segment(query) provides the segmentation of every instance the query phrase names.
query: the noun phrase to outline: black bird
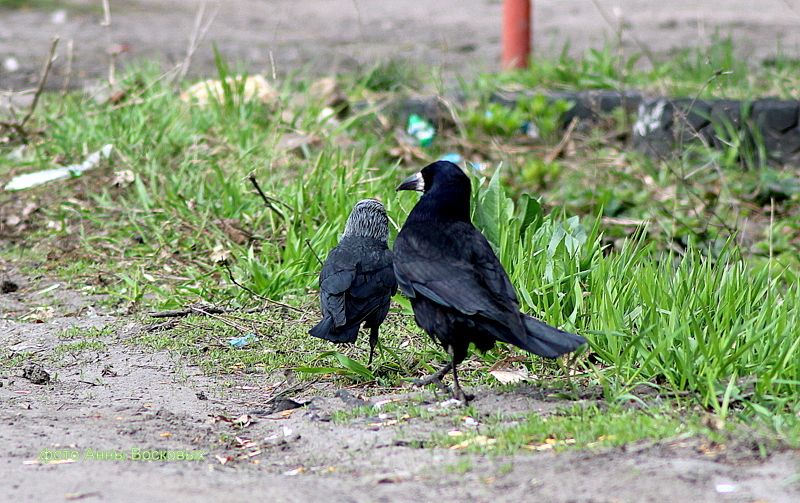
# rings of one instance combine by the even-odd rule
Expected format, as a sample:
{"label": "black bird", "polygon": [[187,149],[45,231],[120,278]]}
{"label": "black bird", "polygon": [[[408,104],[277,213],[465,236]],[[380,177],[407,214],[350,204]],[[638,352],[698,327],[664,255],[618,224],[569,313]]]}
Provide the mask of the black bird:
{"label": "black bird", "polygon": [[319,279],[320,301],[323,319],[308,332],[312,335],[336,343],[351,343],[356,341],[361,324],[370,329],[370,366],[378,339],[380,325],[387,317],[391,297],[397,292],[397,284],[392,265],[392,253],[388,247],[388,220],[384,206],[379,201],[372,199],[363,199],[356,204],[348,218],[343,235],[338,245],[331,250],[322,268]]}
{"label": "black bird", "polygon": [[417,324],[433,338],[438,340],[450,356],[450,362],[430,378],[417,381],[418,385],[435,383],[441,386],[440,378],[452,367],[456,398],[465,401],[472,398],[463,392],[457,380],[456,366],[465,359],[470,342],[483,351],[491,349],[497,341],[509,343],[540,356],[551,359],[574,350],[586,342],[584,338],[555,328],[520,312],[518,298],[505,270],[486,239],[472,224],[470,218],[471,181],[456,164],[445,161],[438,161],[427,166],[404,181],[396,190],[415,190],[425,192],[410,213],[395,242],[394,251],[394,270],[401,290],[410,299]]}

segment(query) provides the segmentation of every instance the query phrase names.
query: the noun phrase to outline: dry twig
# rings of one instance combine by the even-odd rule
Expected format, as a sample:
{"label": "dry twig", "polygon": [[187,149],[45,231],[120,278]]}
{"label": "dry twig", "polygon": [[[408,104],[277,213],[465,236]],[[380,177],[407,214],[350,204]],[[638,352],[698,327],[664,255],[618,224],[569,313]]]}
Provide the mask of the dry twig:
{"label": "dry twig", "polygon": [[232,283],[246,291],[252,295],[265,301],[284,308],[296,311],[296,312],[303,313],[301,309],[296,308],[287,304],[282,303],[261,295],[255,292],[251,289],[237,282],[227,262],[222,262],[223,265],[228,273],[230,279]]}
{"label": "dry twig", "polygon": [[28,133],[23,128],[33,114],[38,104],[39,99],[44,89],[45,84],[55,58],[55,53],[59,38],[55,36],[51,43],[48,57],[41,74],[30,108],[25,116],[20,121],[8,122],[0,122],[0,126],[12,129],[18,133],[21,137],[27,137]]}
{"label": "dry twig", "polygon": [[209,17],[205,25],[202,25],[207,2],[203,1],[198,9],[193,30],[190,38],[186,56],[183,62],[179,64],[181,70],[177,75],[176,83],[180,83],[187,75],[193,56],[214,20],[220,8],[220,4],[217,4],[215,9]]}
{"label": "dry twig", "polygon": [[544,159],[545,163],[552,163],[564,150],[571,139],[574,130],[576,126],[579,121],[578,117],[574,117],[570,123],[561,140],[551,152],[546,155]]}
{"label": "dry twig", "polygon": [[267,207],[276,213],[281,219],[286,220],[286,218],[282,211],[275,206],[273,202],[281,204],[293,212],[296,210],[293,207],[284,202],[279,199],[266,195],[261,188],[257,181],[254,172],[249,172],[248,177]]}

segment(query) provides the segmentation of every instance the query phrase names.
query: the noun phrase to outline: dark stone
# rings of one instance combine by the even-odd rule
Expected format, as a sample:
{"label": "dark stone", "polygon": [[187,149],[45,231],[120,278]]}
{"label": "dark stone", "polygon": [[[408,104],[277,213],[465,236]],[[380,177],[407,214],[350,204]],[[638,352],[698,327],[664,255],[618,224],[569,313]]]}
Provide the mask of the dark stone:
{"label": "dark stone", "polygon": [[40,365],[36,364],[29,364],[23,368],[23,372],[22,377],[29,380],[31,383],[39,385],[46,385],[50,383],[51,378],[48,372],[45,371]]}

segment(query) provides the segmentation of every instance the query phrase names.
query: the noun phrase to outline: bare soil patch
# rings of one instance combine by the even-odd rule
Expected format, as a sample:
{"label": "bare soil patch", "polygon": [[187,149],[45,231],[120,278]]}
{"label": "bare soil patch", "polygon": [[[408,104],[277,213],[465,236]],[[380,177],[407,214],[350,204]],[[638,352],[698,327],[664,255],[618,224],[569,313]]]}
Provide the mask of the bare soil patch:
{"label": "bare soil patch", "polygon": [[[763,454],[756,443],[742,439],[716,450],[702,447],[702,439],[692,437],[595,450],[527,452],[509,456],[471,454],[430,445],[433,436],[464,426],[459,411],[450,409],[429,418],[411,417],[402,421],[385,420],[379,413],[351,415],[357,401],[339,398],[328,381],[308,382],[293,380],[292,373],[207,375],[172,351],[149,352],[134,343],[144,326],[131,317],[93,316],[52,317],[47,323],[24,323],[5,320],[0,328],[0,346],[6,354],[33,353],[29,358],[4,372],[0,384],[0,448],[4,477],[0,493],[5,499],[67,499],[129,501],[150,499],[235,501],[267,495],[270,500],[291,501],[353,501],[451,501],[656,502],[715,501],[789,503],[800,499],[797,476],[800,459],[796,452],[776,450]],[[509,391],[481,388],[473,405],[478,423],[489,414],[503,414],[512,419],[534,411],[549,414],[565,404],[539,388],[523,384]],[[373,403],[390,398],[440,409],[443,398],[427,391],[413,391],[369,398]],[[292,388],[289,398],[309,404],[291,411],[270,412],[277,392]],[[50,384],[38,385],[22,377],[25,368],[37,368],[50,374]],[[203,458],[198,460],[141,460],[141,456],[168,456],[167,451]],[[100,344],[67,353],[58,347],[87,340]],[[67,463],[55,463],[57,457],[78,457]],[[345,420],[336,420],[337,411],[351,413]],[[122,452],[127,459],[98,459],[115,455]],[[349,389],[353,397],[370,390]],[[77,294],[76,304],[87,303]]]}
{"label": "bare soil patch", "polygon": [[[390,0],[233,0],[222,2],[207,1],[206,19],[219,4],[219,10],[192,62],[192,74],[203,76],[216,74],[211,42],[232,62],[240,62],[250,73],[284,76],[303,70],[325,75],[365,68],[379,60],[398,59],[441,69],[445,81],[480,71],[496,71],[499,65],[501,4],[500,0],[462,0],[456,8],[445,2],[418,2]],[[790,2],[772,0],[755,8],[750,0],[679,0],[668,2],[621,0],[594,3],[583,0],[541,0],[534,2],[534,57],[555,57],[568,41],[573,55],[610,42],[632,52],[660,58],[687,48],[707,46],[714,36],[731,36],[741,53],[755,63],[773,58],[780,48],[788,57],[796,57],[800,41],[800,9]],[[79,86],[89,80],[108,76],[110,48],[124,43],[129,51],[118,55],[121,68],[133,61],[160,61],[167,67],[184,60],[201,0],[137,0],[111,3],[111,23],[106,28],[100,3],[87,0],[42,0],[43,9],[0,10],[0,90],[33,88],[52,37],[59,36],[62,42],[49,87],[59,89],[68,73],[67,41],[73,41],[71,84]],[[9,57],[18,64],[8,66]]]}

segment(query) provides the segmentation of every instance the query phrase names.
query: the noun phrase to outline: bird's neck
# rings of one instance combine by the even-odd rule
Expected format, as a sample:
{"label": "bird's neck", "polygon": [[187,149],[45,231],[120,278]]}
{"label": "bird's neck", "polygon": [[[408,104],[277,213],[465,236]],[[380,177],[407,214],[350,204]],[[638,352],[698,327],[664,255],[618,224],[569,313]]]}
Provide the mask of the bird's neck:
{"label": "bird's neck", "polygon": [[443,191],[425,193],[417,204],[409,217],[415,216],[415,220],[424,221],[444,218],[456,221],[460,221],[471,223],[470,214],[470,204],[469,197],[463,197],[463,195],[450,193]]}

